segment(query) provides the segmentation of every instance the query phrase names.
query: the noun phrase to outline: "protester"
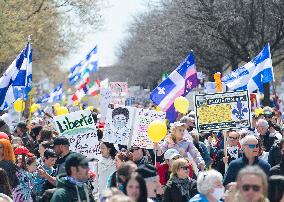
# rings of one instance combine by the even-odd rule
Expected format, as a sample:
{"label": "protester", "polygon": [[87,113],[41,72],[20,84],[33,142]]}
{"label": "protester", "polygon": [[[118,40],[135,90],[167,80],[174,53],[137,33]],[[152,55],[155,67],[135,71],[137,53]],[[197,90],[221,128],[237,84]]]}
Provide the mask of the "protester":
{"label": "protester", "polygon": [[149,202],[151,201],[147,199],[147,190],[145,181],[141,175],[137,173],[132,173],[129,178],[126,180],[124,189],[124,193],[131,198],[136,202]]}
{"label": "protester", "polygon": [[199,140],[199,135],[197,131],[191,133],[193,140],[194,145],[200,153],[205,163],[206,168],[208,169],[211,165],[212,159],[211,160],[210,154],[205,144]]}
{"label": "protester", "polygon": [[49,149],[51,148],[51,142],[47,141],[44,141],[40,143],[39,146],[38,153],[39,151],[39,157],[37,161],[38,163],[38,165],[42,165],[44,162],[43,163],[44,159],[44,152]]}
{"label": "protester", "polygon": [[146,183],[148,198],[156,202],[159,201],[157,194],[161,189],[161,185],[159,181],[159,177],[157,171],[157,170],[154,165],[149,164],[145,164],[138,167],[139,168],[135,171],[138,173],[143,177]]}
{"label": "protester", "polygon": [[10,184],[12,188],[14,188],[19,184],[19,180],[16,175],[16,173],[18,169],[15,163],[16,163],[16,160],[12,146],[9,140],[4,139],[0,139],[0,168],[1,168],[6,171],[7,175],[8,175],[9,183]]}
{"label": "protester", "polygon": [[19,180],[19,185],[15,188],[14,188],[12,192],[14,201],[24,202],[25,201],[31,201],[33,200],[32,195],[32,191],[34,184],[33,178],[34,179],[31,173],[35,172],[37,168],[36,165],[36,157],[32,154],[29,151],[26,147],[18,147],[15,151],[15,155],[19,156],[18,160],[21,160],[18,162],[19,168],[16,173],[17,177]]}
{"label": "protester", "polygon": [[281,147],[279,148],[281,152],[281,160],[279,164],[274,166],[274,167],[271,168],[269,174],[270,176],[275,175],[280,175],[284,176],[284,138],[282,138],[282,139],[279,146]]}
{"label": "protester", "polygon": [[240,171],[237,178],[237,191],[235,197],[235,202],[268,202],[267,196],[268,186],[267,177],[263,170],[261,169],[257,166],[249,166],[240,170]]}
{"label": "protester", "polygon": [[123,194],[119,189],[112,187],[113,188],[104,189],[106,190],[102,191],[101,195],[100,193],[99,200],[100,202],[104,202],[109,201],[110,198],[116,195],[123,195]]}
{"label": "protester", "polygon": [[192,159],[192,163],[194,163],[193,167],[197,169],[204,170],[205,164],[199,152],[194,145],[193,142],[188,140],[184,139],[184,133],[185,129],[184,124],[185,123],[175,122],[171,130],[171,136],[163,143],[161,148],[159,147],[155,148],[158,150],[157,155],[160,156],[169,148],[173,148],[179,151],[180,155],[187,158]]}
{"label": "protester", "polygon": [[126,181],[130,176],[137,168],[137,165],[134,163],[130,161],[125,162],[127,163],[122,164],[118,170],[117,171],[117,188],[122,191],[125,190],[125,185]]}
{"label": "protester", "polygon": [[278,175],[273,175],[275,176],[271,176],[268,181],[269,186],[268,187],[268,197],[270,202],[283,202],[284,200],[284,176]]}
{"label": "protester", "polygon": [[98,178],[99,184],[99,192],[102,193],[107,187],[107,181],[110,175],[114,173],[116,171],[115,162],[115,156],[117,151],[112,143],[102,142],[100,147],[101,147],[102,160],[100,161],[99,162],[98,166],[99,180]]}
{"label": "protester", "polygon": [[238,173],[240,170],[248,165],[258,165],[267,175],[269,174],[270,166],[268,163],[258,158],[259,150],[258,145],[258,141],[255,136],[249,135],[242,139],[241,144],[243,152],[243,156],[242,157],[235,160],[230,163],[227,171],[225,175],[224,184],[225,185],[236,180]]}
{"label": "protester", "polygon": [[151,163],[151,160],[149,160],[149,156],[147,156],[147,152],[146,149],[141,148],[137,147],[131,147],[130,151],[133,155],[133,160],[137,165],[138,166],[145,164]]}
{"label": "protester", "polygon": [[279,140],[275,142],[273,146],[271,148],[269,152],[268,158],[268,162],[271,166],[272,167],[280,163],[281,161],[281,149],[279,148],[283,148],[284,144],[284,138],[282,138],[279,142]]}
{"label": "protester", "polygon": [[107,188],[113,187],[117,187],[117,171],[125,162],[129,161],[133,161],[133,157],[131,152],[127,152],[125,149],[125,151],[121,151],[116,154],[115,159],[115,164],[116,170],[109,178],[107,184]]}
{"label": "protester", "polygon": [[6,171],[4,169],[0,168],[0,193],[7,195],[7,196],[12,197],[12,189],[10,185],[8,177]]}
{"label": "protester", "polygon": [[197,194],[196,180],[189,178],[188,173],[188,167],[189,161],[183,158],[181,158],[174,161],[172,167],[172,174],[171,178],[167,184],[165,188],[164,198],[164,202],[169,202],[173,201],[180,202],[186,202],[195,195]]}
{"label": "protester", "polygon": [[28,148],[29,150],[32,149],[33,145],[33,141],[29,134],[28,133],[28,128],[26,123],[22,122],[21,122],[17,124],[16,129],[14,133],[14,134],[16,137],[20,137],[22,139],[24,146]]}
{"label": "protester", "polygon": [[223,180],[222,174],[214,170],[208,170],[210,171],[206,171],[199,174],[197,180],[197,189],[199,193],[192,198],[191,198],[189,202],[219,202],[222,197],[223,197],[225,189],[222,184],[222,180]]}
{"label": "protester", "polygon": [[84,156],[80,154],[76,153],[72,153],[66,158],[65,165],[65,170],[66,174],[59,175],[57,178],[57,188],[52,197],[50,202],[67,201],[88,201],[93,202],[95,201],[93,197],[91,188],[87,183],[89,177],[88,173],[89,169],[88,163],[93,159],[88,159]]}
{"label": "protester", "polygon": [[219,171],[224,177],[225,171],[225,164],[229,165],[232,161],[237,159],[241,157],[241,153],[239,140],[240,136],[239,133],[235,132],[229,132],[228,135],[227,157],[225,157],[224,153],[224,149],[219,149],[214,159],[212,166],[212,168]]}
{"label": "protester", "polygon": [[270,133],[268,129],[269,127],[269,125],[267,121],[263,119],[259,119],[257,122],[257,126],[256,126],[258,134],[259,133],[260,138],[263,143],[266,152],[270,152],[269,151],[274,143],[274,142],[276,138],[274,136],[270,136]]}

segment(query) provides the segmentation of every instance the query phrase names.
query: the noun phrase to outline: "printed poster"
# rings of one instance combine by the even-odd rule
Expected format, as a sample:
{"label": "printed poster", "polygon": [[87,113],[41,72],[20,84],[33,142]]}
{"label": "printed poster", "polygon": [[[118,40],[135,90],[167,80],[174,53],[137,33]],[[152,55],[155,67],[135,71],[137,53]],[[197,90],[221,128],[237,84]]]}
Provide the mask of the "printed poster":
{"label": "printed poster", "polygon": [[134,120],[133,133],[131,142],[131,146],[149,149],[153,149],[153,142],[149,139],[147,130],[149,125],[152,121],[157,120],[164,121],[166,116],[166,112],[159,112],[155,110],[145,109],[141,108],[137,108],[136,111]]}
{"label": "printed poster", "polygon": [[135,107],[125,107],[121,106],[114,109],[112,109],[108,108],[107,112],[106,121],[104,132],[103,141],[106,142],[124,145],[128,145],[129,139],[131,133],[131,129],[133,124],[133,119],[135,111]]}
{"label": "printed poster", "polygon": [[77,111],[64,115],[54,117],[54,121],[56,126],[56,128],[60,135],[64,136],[69,139],[70,146],[70,150],[80,153],[88,157],[98,158],[100,151],[100,147],[97,135],[96,124],[94,120],[90,111],[86,109],[86,110]]}
{"label": "printed poster", "polygon": [[252,126],[251,121],[251,116],[250,101],[248,91],[238,91],[236,92],[230,92],[211,94],[206,94],[196,95],[195,98],[196,125],[199,132],[206,132],[224,130],[233,129],[248,128]]}

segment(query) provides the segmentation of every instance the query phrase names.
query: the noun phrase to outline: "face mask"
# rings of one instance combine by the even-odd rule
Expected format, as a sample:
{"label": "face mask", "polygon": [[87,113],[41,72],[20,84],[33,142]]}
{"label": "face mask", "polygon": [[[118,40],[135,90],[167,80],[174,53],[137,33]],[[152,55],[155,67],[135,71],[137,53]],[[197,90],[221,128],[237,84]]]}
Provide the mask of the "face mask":
{"label": "face mask", "polygon": [[225,189],[224,187],[220,188],[214,188],[214,190],[212,194],[214,198],[218,201],[223,197]]}

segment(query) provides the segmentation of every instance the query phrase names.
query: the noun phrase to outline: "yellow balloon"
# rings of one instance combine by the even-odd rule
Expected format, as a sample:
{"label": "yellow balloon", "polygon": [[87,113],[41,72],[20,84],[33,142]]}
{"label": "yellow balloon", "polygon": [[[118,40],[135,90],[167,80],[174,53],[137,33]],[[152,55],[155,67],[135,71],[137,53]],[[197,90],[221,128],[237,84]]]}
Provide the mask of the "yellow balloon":
{"label": "yellow balloon", "polygon": [[185,97],[179,96],[181,97],[177,97],[174,102],[174,106],[176,110],[177,111],[183,114],[186,114],[188,112],[189,106],[189,102]]}
{"label": "yellow balloon", "polygon": [[37,104],[32,104],[30,108],[31,113],[32,113],[36,112],[38,108]]}
{"label": "yellow balloon", "polygon": [[17,99],[14,103],[14,107],[15,111],[20,112],[24,111],[25,107],[25,102],[21,99]]}
{"label": "yellow balloon", "polygon": [[75,100],[73,104],[75,105],[73,106],[78,106],[79,105],[79,101],[77,100]]}
{"label": "yellow balloon", "polygon": [[55,109],[60,107],[60,104],[59,103],[55,103],[54,106]]}
{"label": "yellow balloon", "polygon": [[161,121],[157,120],[156,120],[152,122],[151,122],[148,127],[148,135],[150,140],[156,143],[161,141],[166,136],[167,132],[167,128],[165,123]]}
{"label": "yellow balloon", "polygon": [[69,112],[67,108],[62,106],[57,108],[56,109],[56,114],[57,116],[62,115],[68,114]]}
{"label": "yellow balloon", "polygon": [[91,111],[95,110],[94,109],[94,106],[88,106],[87,109]]}

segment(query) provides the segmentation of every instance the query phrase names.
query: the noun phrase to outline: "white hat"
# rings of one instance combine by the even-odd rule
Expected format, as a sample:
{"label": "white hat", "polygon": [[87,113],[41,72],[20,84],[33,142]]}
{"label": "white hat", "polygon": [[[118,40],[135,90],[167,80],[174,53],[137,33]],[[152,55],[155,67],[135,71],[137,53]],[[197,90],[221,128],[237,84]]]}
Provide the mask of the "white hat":
{"label": "white hat", "polygon": [[180,158],[180,156],[179,152],[175,149],[171,148],[172,149],[168,149],[164,154],[164,159],[167,160],[171,160],[175,157],[179,156]]}

